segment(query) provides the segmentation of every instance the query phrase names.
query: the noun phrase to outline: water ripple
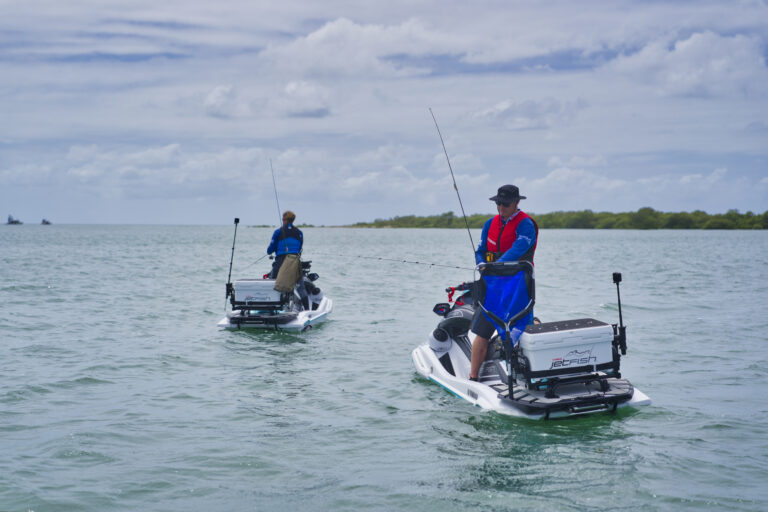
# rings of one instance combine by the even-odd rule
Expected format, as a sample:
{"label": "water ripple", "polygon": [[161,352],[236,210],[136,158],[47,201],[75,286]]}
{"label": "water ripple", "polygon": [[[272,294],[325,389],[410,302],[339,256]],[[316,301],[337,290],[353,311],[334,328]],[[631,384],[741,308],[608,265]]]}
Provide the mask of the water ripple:
{"label": "water ripple", "polygon": [[[768,234],[760,232],[543,231],[537,255],[537,315],[547,320],[590,316],[614,322],[617,314],[611,271],[623,271],[622,299],[630,352],[622,361],[622,373],[654,399],[654,405],[641,411],[549,422],[512,418],[480,410],[415,374],[408,355],[436,324],[431,305],[445,301],[444,287],[472,279],[471,272],[310,254],[336,253],[355,239],[357,256],[391,255],[405,259],[466,266],[466,233],[447,230],[306,229],[307,255],[322,278],[318,283],[336,302],[331,322],[302,335],[218,331],[214,325],[224,314],[223,292],[232,241],[230,228],[186,226],[54,226],[52,230],[0,231],[3,263],[0,267],[0,356],[5,364],[0,377],[0,510],[281,510],[293,507],[313,510],[534,511],[768,510],[764,480],[768,470],[768,398],[758,391],[768,384],[768,371],[758,358],[765,348]],[[263,251],[271,230],[251,228],[239,239],[233,275],[262,273],[268,267],[251,264]]]}

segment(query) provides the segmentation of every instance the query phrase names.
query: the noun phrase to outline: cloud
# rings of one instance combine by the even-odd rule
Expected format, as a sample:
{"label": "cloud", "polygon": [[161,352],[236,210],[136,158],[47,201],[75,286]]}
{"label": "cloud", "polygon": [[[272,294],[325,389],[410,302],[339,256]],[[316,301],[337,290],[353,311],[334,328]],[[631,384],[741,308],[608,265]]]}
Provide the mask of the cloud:
{"label": "cloud", "polygon": [[265,169],[266,160],[264,151],[259,148],[226,148],[216,151],[189,150],[180,144],[175,143],[170,145],[149,147],[138,150],[127,150],[104,148],[97,145],[74,146],[69,149],[65,158],[46,173],[66,189],[75,189],[85,187],[93,191],[101,190],[106,196],[115,195],[138,198],[164,197],[162,196],[194,198],[202,195],[215,195],[228,187],[221,187],[222,182],[237,183],[240,190],[246,193],[261,187],[265,176],[253,171],[259,168]]}
{"label": "cloud", "polygon": [[[726,168],[720,167],[707,172],[703,172],[681,175],[662,174],[636,180],[634,190],[636,197],[641,194],[649,199],[648,203],[663,211],[687,211],[698,209],[714,212],[722,212],[734,208],[743,210],[756,209],[763,212],[768,200],[765,189],[761,187],[759,179],[733,173]],[[630,201],[636,201],[635,197]]]}
{"label": "cloud", "polygon": [[435,52],[444,52],[455,45],[446,43],[445,34],[427,29],[421,21],[409,20],[395,25],[369,24],[358,24],[345,17],[328,22],[305,37],[298,38],[286,44],[271,45],[261,53],[261,57],[279,69],[290,69],[309,76],[405,76],[428,72],[417,67],[400,67],[387,57],[397,55],[423,55]]}
{"label": "cloud", "polygon": [[636,53],[623,56],[607,65],[606,69],[626,75],[633,79],[651,86],[662,96],[711,96],[732,95],[761,96],[767,93],[768,71],[766,67],[762,41],[756,36],[741,35],[725,36],[706,31],[692,34],[687,39],[677,40],[670,44],[662,39],[651,42]]}
{"label": "cloud", "polygon": [[627,180],[612,178],[604,174],[566,167],[560,167],[551,171],[543,177],[538,179],[523,179],[521,187],[540,197],[550,196],[563,198],[576,195],[591,197],[597,199],[598,196],[615,192],[627,187],[629,183]]}
{"label": "cloud", "polygon": [[[726,182],[727,169],[723,168],[718,168],[707,174],[698,173],[685,175],[671,179],[660,180],[663,185],[670,185],[679,190],[686,190],[687,193],[696,192],[700,194],[705,194],[710,192],[715,193],[717,188]],[[646,180],[640,180],[641,184]],[[648,183],[654,183],[649,180]]]}
{"label": "cloud", "polygon": [[288,116],[295,117],[319,118],[328,117],[331,113],[329,105],[329,92],[326,88],[310,82],[304,81],[291,81],[285,87],[281,98],[282,109]]}
{"label": "cloud", "polygon": [[[325,150],[310,150],[294,148],[280,153],[274,161],[281,198],[284,194],[293,198],[307,197],[326,205],[342,203],[353,209],[364,208],[357,218],[373,218],[369,211],[371,207],[376,207],[376,216],[391,214],[428,213],[439,204],[442,212],[455,206],[451,178],[443,160],[441,173],[437,174],[425,167],[410,163],[419,152],[415,148],[405,145],[384,145],[357,152],[349,150],[342,154]],[[485,173],[457,173],[456,177],[463,187],[474,188],[483,186],[488,179]]]}
{"label": "cloud", "polygon": [[367,151],[356,153],[352,152],[342,156],[322,150],[311,151],[294,149],[281,153],[275,160],[275,166],[279,171],[279,183],[290,183],[291,193],[301,194],[310,192],[328,202],[341,200],[365,203],[378,202],[388,199],[401,199],[405,197],[418,197],[429,192],[436,179],[430,177],[421,176],[404,165],[402,155],[408,150],[404,147],[388,146],[381,146]]}
{"label": "cloud", "polygon": [[[760,209],[767,204],[765,174],[768,95],[764,94],[768,9],[764,1],[726,3],[716,0],[673,2],[596,1],[570,2],[386,2],[375,5],[337,1],[269,4],[240,0],[211,5],[191,0],[66,3],[41,0],[37,9],[24,9],[18,0],[8,4],[11,16],[0,17],[0,139],[0,200],[30,208],[53,192],[60,198],[128,197],[120,214],[129,223],[146,198],[155,198],[158,211],[165,209],[164,196],[176,198],[174,222],[188,222],[202,200],[224,213],[237,199],[271,198],[268,158],[274,159],[281,194],[298,206],[311,202],[319,223],[395,214],[440,212],[457,207],[448,168],[426,107],[435,108],[467,211],[488,211],[490,194],[502,183],[525,185],[535,212],[549,209],[720,208]],[[32,184],[40,196],[34,200],[24,193]]]}
{"label": "cloud", "polygon": [[526,100],[518,102],[511,100],[503,100],[492,107],[475,113],[473,117],[479,120],[484,120],[503,127],[508,130],[548,130],[572,123],[578,112],[587,106],[586,102],[582,100],[570,102],[563,102],[554,98],[546,98],[539,100]]}
{"label": "cloud", "polygon": [[210,116],[222,118],[228,118],[234,115],[238,109],[237,100],[237,94],[233,86],[229,85],[225,86],[218,86],[209,92],[205,99],[204,104],[205,112]]}
{"label": "cloud", "polygon": [[606,165],[606,160],[604,156],[599,154],[597,155],[576,155],[564,162],[559,156],[553,156],[548,159],[547,164],[550,167],[601,167]]}
{"label": "cloud", "polygon": [[522,193],[529,198],[530,210],[536,212],[580,210],[589,209],[596,211],[633,211],[646,206],[662,211],[688,211],[699,209],[714,212],[737,208],[744,210],[745,200],[750,204],[760,204],[761,197],[764,204],[768,178],[751,179],[745,176],[734,175],[725,168],[716,168],[710,171],[680,175],[662,173],[634,178],[614,177],[615,171],[609,164],[599,170],[590,170],[560,166],[538,179],[522,178],[518,183]]}
{"label": "cloud", "polygon": [[432,170],[432,174],[439,176],[443,176],[450,175],[451,167],[457,178],[460,176],[465,177],[470,177],[478,172],[484,171],[485,167],[481,158],[469,151],[460,151],[454,154],[449,153],[451,166],[449,169],[444,152],[435,153],[431,161],[430,169]]}
{"label": "cloud", "polygon": [[53,169],[50,165],[42,163],[26,163],[14,166],[0,166],[0,185],[10,188],[14,186],[19,186],[23,187],[32,186],[47,186],[51,183],[52,179],[55,174]]}
{"label": "cloud", "polygon": [[[57,167],[37,169],[35,179],[54,177],[63,189],[86,189],[105,198],[115,196],[145,199],[168,197],[193,199],[198,197],[232,193],[232,187],[222,185],[237,183],[236,191],[245,199],[252,195],[268,198],[272,192],[268,159],[272,157],[280,195],[290,199],[311,197],[327,205],[342,201],[358,204],[375,204],[385,201],[432,205],[451,192],[450,178],[447,172],[437,176],[428,171],[415,170],[402,162],[414,151],[411,147],[386,145],[366,151],[340,154],[322,149],[291,148],[278,153],[256,147],[248,148],[228,147],[213,151],[205,151],[175,143],[163,146],[152,146],[137,150],[124,150],[91,145],[72,146]],[[30,167],[20,167],[0,172],[0,179],[13,186],[28,182]],[[486,177],[462,176],[462,180],[468,186]]]}
{"label": "cloud", "polygon": [[69,148],[65,158],[69,161],[76,162],[85,162],[90,160],[98,154],[99,150],[98,146],[94,144],[89,145],[74,145]]}

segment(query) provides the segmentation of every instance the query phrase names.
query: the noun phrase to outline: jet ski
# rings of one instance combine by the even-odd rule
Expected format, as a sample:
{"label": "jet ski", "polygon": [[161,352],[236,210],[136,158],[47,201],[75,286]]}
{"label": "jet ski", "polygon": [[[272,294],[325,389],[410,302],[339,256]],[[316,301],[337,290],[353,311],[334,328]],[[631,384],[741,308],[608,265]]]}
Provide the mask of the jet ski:
{"label": "jet ski", "polygon": [[301,266],[301,275],[292,292],[283,293],[274,289],[276,280],[267,277],[235,280],[234,283],[227,283],[226,296],[231,305],[231,310],[217,325],[221,328],[237,330],[245,328],[300,332],[308,330],[320,323],[324,322],[333,309],[333,302],[313,283],[320,277],[315,273],[310,273],[311,261],[302,261]]}
{"label": "jet ski", "polygon": [[[599,413],[609,413],[621,408],[634,408],[650,404],[651,400],[620,374],[620,358],[626,354],[626,327],[623,323],[619,290],[621,273],[613,273],[619,303],[619,324],[610,324],[591,318],[585,318],[532,324],[535,289],[533,265],[525,261],[480,264],[482,279],[448,288],[449,302],[436,304],[433,311],[442,318],[425,343],[412,351],[412,360],[418,373],[458,396],[482,408],[507,415],[535,419],[550,419]],[[477,308],[494,324],[496,331],[490,340],[486,357],[481,366],[477,381],[469,380],[472,343],[469,332]]]}

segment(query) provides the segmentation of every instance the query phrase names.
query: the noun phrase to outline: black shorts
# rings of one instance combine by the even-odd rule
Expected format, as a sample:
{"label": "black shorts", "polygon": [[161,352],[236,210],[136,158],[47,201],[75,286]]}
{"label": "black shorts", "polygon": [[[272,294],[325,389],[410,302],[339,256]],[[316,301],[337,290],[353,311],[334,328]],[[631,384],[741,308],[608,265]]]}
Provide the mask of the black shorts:
{"label": "black shorts", "polygon": [[480,307],[478,306],[475,312],[470,330],[475,334],[486,339],[490,339],[496,330],[495,326],[493,324],[485,315]]}
{"label": "black shorts", "polygon": [[280,268],[284,260],[285,260],[286,254],[282,254],[276,256],[272,264],[272,269],[268,275],[268,279],[276,279]]}

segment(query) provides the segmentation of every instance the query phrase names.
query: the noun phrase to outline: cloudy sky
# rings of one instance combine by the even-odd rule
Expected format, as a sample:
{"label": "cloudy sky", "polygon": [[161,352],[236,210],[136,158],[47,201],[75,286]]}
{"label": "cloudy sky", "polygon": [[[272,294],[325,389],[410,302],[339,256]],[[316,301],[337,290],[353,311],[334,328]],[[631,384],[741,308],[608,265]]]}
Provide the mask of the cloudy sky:
{"label": "cloudy sky", "polygon": [[1,0],[0,5],[0,215],[12,214],[27,222],[94,223],[229,224],[236,215],[246,224],[277,223],[269,161],[273,162],[281,206],[298,212],[298,222],[331,225],[411,214],[427,215],[459,210],[448,167],[428,108],[433,110],[442,131],[467,214],[494,211],[488,198],[500,184],[515,183],[527,197],[523,209],[541,213],[559,210],[631,211],[647,205],[661,211],[768,211],[768,3],[764,0],[627,1],[401,0],[378,1],[144,0]]}

